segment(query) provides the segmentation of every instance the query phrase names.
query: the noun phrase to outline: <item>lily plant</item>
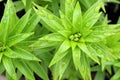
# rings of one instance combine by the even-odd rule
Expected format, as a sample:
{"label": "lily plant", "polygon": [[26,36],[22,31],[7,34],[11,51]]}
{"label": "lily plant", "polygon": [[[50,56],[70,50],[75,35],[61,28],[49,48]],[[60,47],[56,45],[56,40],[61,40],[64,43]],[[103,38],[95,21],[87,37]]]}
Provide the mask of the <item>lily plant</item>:
{"label": "lily plant", "polygon": [[[106,38],[112,35],[114,35],[119,31],[118,27],[120,26],[118,25],[108,24],[108,22],[107,18],[101,19],[102,13],[101,11],[100,13],[100,9],[103,8],[104,3],[100,0],[96,1],[93,5],[84,12],[81,9],[80,3],[78,1],[74,0],[65,0],[65,5],[62,10],[60,8],[59,13],[61,15],[57,16],[55,15],[49,10],[45,8],[47,7],[42,7],[35,4],[36,7],[34,9],[39,16],[40,17],[40,21],[50,32],[50,33],[42,37],[40,37],[38,41],[31,45],[31,47],[35,47],[44,48],[54,47],[55,51],[54,52],[54,56],[49,65],[50,66],[53,73],[53,80],[60,80],[64,74],[65,70],[69,67],[70,63],[73,62],[75,69],[79,71],[81,75],[84,80],[91,80],[91,68],[90,70],[91,62],[93,61],[99,65],[103,66],[102,67],[102,70],[104,70],[105,65],[107,61],[116,59],[117,58],[106,45]],[[43,46],[42,43],[45,43]]]}
{"label": "lily plant", "polygon": [[34,33],[33,31],[35,27],[38,23],[39,21],[39,17],[35,14],[34,13],[31,17],[31,10],[28,11],[22,18],[18,18],[16,14],[16,11],[13,2],[10,0],[8,0],[5,6],[4,14],[0,23],[0,73],[5,72],[6,72],[6,80],[18,80],[20,79],[22,75],[24,75],[26,79],[33,80],[35,80],[34,73],[34,72],[40,77],[45,80],[48,80],[48,77],[45,71],[41,65],[39,63],[41,60],[38,58],[32,53],[29,50],[26,46],[30,43],[32,42],[30,38],[29,37],[33,35],[34,35]]}

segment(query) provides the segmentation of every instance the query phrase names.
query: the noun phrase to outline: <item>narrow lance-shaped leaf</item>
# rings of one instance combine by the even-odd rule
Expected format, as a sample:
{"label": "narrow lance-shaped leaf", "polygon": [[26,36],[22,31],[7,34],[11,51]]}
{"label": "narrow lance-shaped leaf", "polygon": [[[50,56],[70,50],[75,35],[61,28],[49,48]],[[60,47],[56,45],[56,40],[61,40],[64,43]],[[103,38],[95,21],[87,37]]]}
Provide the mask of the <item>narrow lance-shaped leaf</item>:
{"label": "narrow lance-shaped leaf", "polygon": [[75,3],[76,0],[65,0],[65,15],[71,22],[72,20],[72,19],[73,13],[72,15]]}
{"label": "narrow lance-shaped leaf", "polygon": [[29,19],[29,18],[31,11],[30,9],[21,19],[17,22],[15,26],[13,26],[13,30],[11,30],[11,35],[18,34],[22,32],[26,25]]}
{"label": "narrow lance-shaped leaf", "polygon": [[80,63],[79,68],[81,74],[84,80],[91,80],[90,70],[90,66],[89,61],[86,56],[85,54],[82,54],[80,59]]}
{"label": "narrow lance-shaped leaf", "polygon": [[16,48],[13,49],[13,50],[9,48],[7,48],[7,52],[6,50],[5,55],[11,58],[18,58],[27,60],[31,60],[40,61],[40,59],[39,59],[31,53],[21,48],[16,47]]}
{"label": "narrow lance-shaped leaf", "polygon": [[34,75],[33,77],[33,73],[27,65],[27,64],[23,62],[25,61],[15,60],[14,60],[14,64],[19,70],[22,74],[24,74],[27,79],[31,80],[35,80]]}
{"label": "narrow lance-shaped leaf", "polygon": [[68,66],[70,62],[71,58],[71,54],[67,54],[60,62],[59,64],[62,64],[58,67],[61,67],[59,69],[60,75],[59,80],[61,80],[63,75],[64,75],[64,73]]}
{"label": "narrow lance-shaped leaf", "polygon": [[47,71],[46,73],[45,71],[41,65],[40,64],[40,63],[34,61],[31,61],[27,62],[27,63],[32,70],[40,77],[45,80],[49,80],[47,75]]}
{"label": "narrow lance-shaped leaf", "polygon": [[63,75],[64,75],[64,73],[69,64],[69,63],[71,59],[71,54],[67,54],[66,56],[59,61],[58,60],[58,64],[57,62],[54,67],[52,68],[54,68],[53,73],[53,80],[58,80],[59,77],[59,80],[61,80]]}
{"label": "narrow lance-shaped leaf", "polygon": [[[73,22],[73,27],[76,31],[81,30],[82,26],[82,15],[81,8],[79,2],[77,2],[76,6],[73,13],[73,19],[72,24]],[[78,28],[79,28],[79,29],[78,30]]]}
{"label": "narrow lance-shaped leaf", "polygon": [[63,41],[65,38],[61,35],[57,33],[51,33],[53,34],[49,34],[39,39],[40,40],[51,41],[55,42],[53,41]]}
{"label": "narrow lance-shaped leaf", "polygon": [[41,48],[45,48],[52,47],[58,45],[58,42],[48,41],[44,40],[40,40],[35,43],[31,45],[30,44],[30,48],[39,48],[37,49]]}
{"label": "narrow lance-shaped leaf", "polygon": [[39,16],[41,20],[40,21],[44,26],[45,24],[45,27],[49,30],[53,32],[58,32],[56,31],[63,30],[64,29],[61,21],[58,17],[54,15],[50,12],[44,8],[39,6],[35,4],[35,6],[40,10],[37,10],[35,9],[36,12]]}
{"label": "narrow lance-shaped leaf", "polygon": [[10,10],[10,5],[11,7],[10,2],[10,0],[8,0],[4,11],[4,14],[1,21],[0,28],[1,32],[0,30],[0,38],[1,36],[0,40],[5,43],[6,43],[7,38],[8,34],[8,30],[10,19],[9,21],[10,17],[10,14],[9,16]]}
{"label": "narrow lance-shaped leaf", "polygon": [[40,20],[40,18],[35,12],[31,18],[30,18],[23,31],[21,32],[26,33],[33,31]]}
{"label": "narrow lance-shaped leaf", "polygon": [[92,54],[91,53],[88,49],[85,43],[80,43],[82,44],[78,44],[79,48],[86,54],[93,60],[99,64],[100,64],[99,61],[98,57],[96,55]]}
{"label": "narrow lance-shaped leaf", "polygon": [[60,14],[60,19],[61,17],[60,21],[61,20],[65,30],[69,30],[68,31],[72,29],[72,24],[68,18],[69,17],[67,17],[60,11],[59,10]]}
{"label": "narrow lance-shaped leaf", "polygon": [[10,47],[24,40],[33,34],[34,33],[23,33],[21,34],[20,34],[10,37],[7,42],[7,45]]}
{"label": "narrow lance-shaped leaf", "polygon": [[55,54],[55,55],[52,60],[49,66],[51,66],[60,60],[68,53],[68,49],[70,48],[70,44],[68,40],[65,40],[61,45],[58,50]]}
{"label": "narrow lance-shaped leaf", "polygon": [[74,50],[72,46],[72,52],[73,60],[76,70],[79,68],[80,60],[81,55],[81,51],[79,47],[77,45]]}
{"label": "narrow lance-shaped leaf", "polygon": [[99,18],[101,14],[99,11],[99,10],[101,7],[103,3],[101,0],[99,0],[94,4],[87,10],[83,16],[83,20],[84,24],[86,27],[83,28],[85,29],[89,29],[96,23]]}
{"label": "narrow lance-shaped leaf", "polygon": [[15,72],[15,68],[11,59],[5,56],[2,58],[2,60],[3,64],[7,72],[13,80],[17,80],[17,76]]}

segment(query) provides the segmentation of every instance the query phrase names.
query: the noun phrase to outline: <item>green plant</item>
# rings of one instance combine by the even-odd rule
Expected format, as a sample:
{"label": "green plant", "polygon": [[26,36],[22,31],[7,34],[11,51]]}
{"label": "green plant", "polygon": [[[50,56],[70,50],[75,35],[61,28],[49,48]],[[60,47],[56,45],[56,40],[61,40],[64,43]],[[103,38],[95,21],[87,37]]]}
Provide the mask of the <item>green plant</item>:
{"label": "green plant", "polygon": [[[30,9],[23,17],[19,19],[16,15],[16,11],[13,4],[11,0],[8,0],[4,11],[4,14],[0,23],[0,31],[1,29],[0,36],[0,64],[1,72],[6,71],[6,74],[7,80],[18,80],[22,75],[23,74],[26,78],[27,79],[31,80],[35,80],[33,73],[34,72],[43,79],[48,80],[47,74],[46,73],[42,67],[39,63],[40,59],[39,59],[33,54],[29,52],[27,47],[29,42],[30,45],[33,42],[30,37],[34,34],[33,30],[36,25],[38,24],[39,20],[39,18],[35,13],[31,16],[30,17],[31,11]],[[17,67],[17,71],[16,69]]]}
{"label": "green plant", "polygon": [[[39,9],[35,9],[36,12],[39,16],[41,20],[40,21],[51,33],[40,38],[37,42],[32,45],[31,46],[43,48],[50,47],[55,47],[55,53],[53,58],[51,62],[50,63],[49,67],[53,66],[53,69],[51,69],[53,73],[53,80],[58,80],[58,78],[61,79],[66,69],[72,61],[72,59],[76,70],[79,70],[83,79],[86,80],[91,80],[91,76],[90,71],[91,60],[92,60],[102,66],[102,70],[104,70],[105,64],[107,61],[116,59],[116,56],[114,55],[113,54],[106,45],[106,38],[112,35],[114,35],[120,30],[116,28],[120,26],[118,25],[110,25],[106,19],[99,21],[101,16],[102,12],[99,12],[100,8],[104,6],[103,5],[104,3],[100,0],[99,0],[91,6],[88,10],[83,13],[82,14],[81,7],[78,1],[74,0],[70,1],[71,0],[66,0],[65,2],[65,6],[63,10],[59,10],[60,12],[60,17],[56,16],[52,13],[46,9],[37,5],[34,5]],[[40,44],[42,44],[45,43],[45,46]],[[64,11],[64,12],[61,11],[65,10]]]}
{"label": "green plant", "polygon": [[[100,9],[101,9],[105,12],[105,7],[106,2],[114,2],[119,3],[119,0],[16,0],[18,1],[7,0],[5,7],[4,13],[0,22],[0,74],[5,72],[6,80],[20,80],[21,77],[24,76],[26,80],[35,80],[35,75],[38,75],[41,79],[46,80],[62,80],[66,79],[71,80],[76,80],[80,79],[87,80],[104,80],[106,76],[111,80],[120,80],[119,72],[120,74],[120,64],[119,60],[120,50],[120,37],[119,39],[120,33],[120,28],[119,19],[117,24],[109,24],[109,21],[107,17]],[[20,18],[15,14],[20,11],[24,9],[26,13]],[[49,76],[48,72],[51,72],[52,77],[47,77]],[[112,73],[114,70],[115,74]],[[93,75],[95,71],[95,76]]]}

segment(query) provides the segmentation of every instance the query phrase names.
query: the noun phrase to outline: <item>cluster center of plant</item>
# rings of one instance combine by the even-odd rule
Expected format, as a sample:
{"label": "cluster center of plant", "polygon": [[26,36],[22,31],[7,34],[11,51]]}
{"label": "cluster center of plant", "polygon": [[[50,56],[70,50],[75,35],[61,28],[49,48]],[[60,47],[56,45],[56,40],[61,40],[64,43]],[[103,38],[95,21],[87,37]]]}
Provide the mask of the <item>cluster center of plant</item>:
{"label": "cluster center of plant", "polygon": [[81,33],[79,31],[78,33],[72,34],[69,36],[69,40],[77,42],[79,41],[81,37]]}
{"label": "cluster center of plant", "polygon": [[6,48],[0,41],[0,52],[3,52],[7,49]]}

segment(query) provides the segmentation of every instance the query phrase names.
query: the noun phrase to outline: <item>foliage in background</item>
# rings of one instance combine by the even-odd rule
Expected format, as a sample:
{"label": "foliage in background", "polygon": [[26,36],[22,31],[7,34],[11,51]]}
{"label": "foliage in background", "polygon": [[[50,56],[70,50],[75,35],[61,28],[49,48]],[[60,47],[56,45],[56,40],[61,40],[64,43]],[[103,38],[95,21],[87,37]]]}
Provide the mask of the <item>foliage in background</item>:
{"label": "foliage in background", "polygon": [[[27,79],[31,80],[35,80],[33,72],[34,72],[43,79],[48,80],[47,74],[39,63],[40,59],[37,58],[34,54],[30,53],[27,49],[27,48],[28,47],[24,48],[28,43],[31,44],[32,42],[32,41],[29,37],[33,35],[34,33],[33,31],[35,26],[37,25],[39,21],[39,17],[38,17],[35,12],[32,16],[31,14],[31,10],[28,11],[23,17],[19,19],[16,15],[16,11],[13,4],[11,0],[8,0],[4,11],[4,14],[0,23],[0,31],[1,29],[0,36],[0,64],[1,74],[4,71],[6,71],[7,80],[19,80],[19,79],[22,75],[23,74],[26,78]],[[25,46],[23,47],[21,46]],[[17,71],[16,69],[17,67]]]}
{"label": "foliage in background", "polygon": [[[95,76],[94,80],[104,80],[108,73],[112,75],[112,66],[113,66],[115,74],[110,80],[120,80],[119,72],[120,74],[120,64],[119,60],[120,52],[120,37],[119,39],[120,33],[120,28],[119,20],[117,24],[111,24],[110,25],[106,15],[104,17],[104,13],[99,11],[101,8],[105,11],[104,7],[106,3],[104,2],[114,2],[119,3],[119,0],[20,0],[12,2],[12,0],[7,0],[5,7],[4,14],[0,23],[0,31],[1,29],[0,36],[0,73],[6,72],[6,80],[19,80],[23,74],[26,80],[35,80],[34,73],[44,80],[49,80],[47,73],[49,73],[48,68],[53,76],[50,80],[61,80],[65,79],[72,80],[76,80],[80,79],[87,80],[92,80],[92,72],[96,72],[96,76]],[[16,13],[24,9],[26,13],[20,18],[17,17]]]}

